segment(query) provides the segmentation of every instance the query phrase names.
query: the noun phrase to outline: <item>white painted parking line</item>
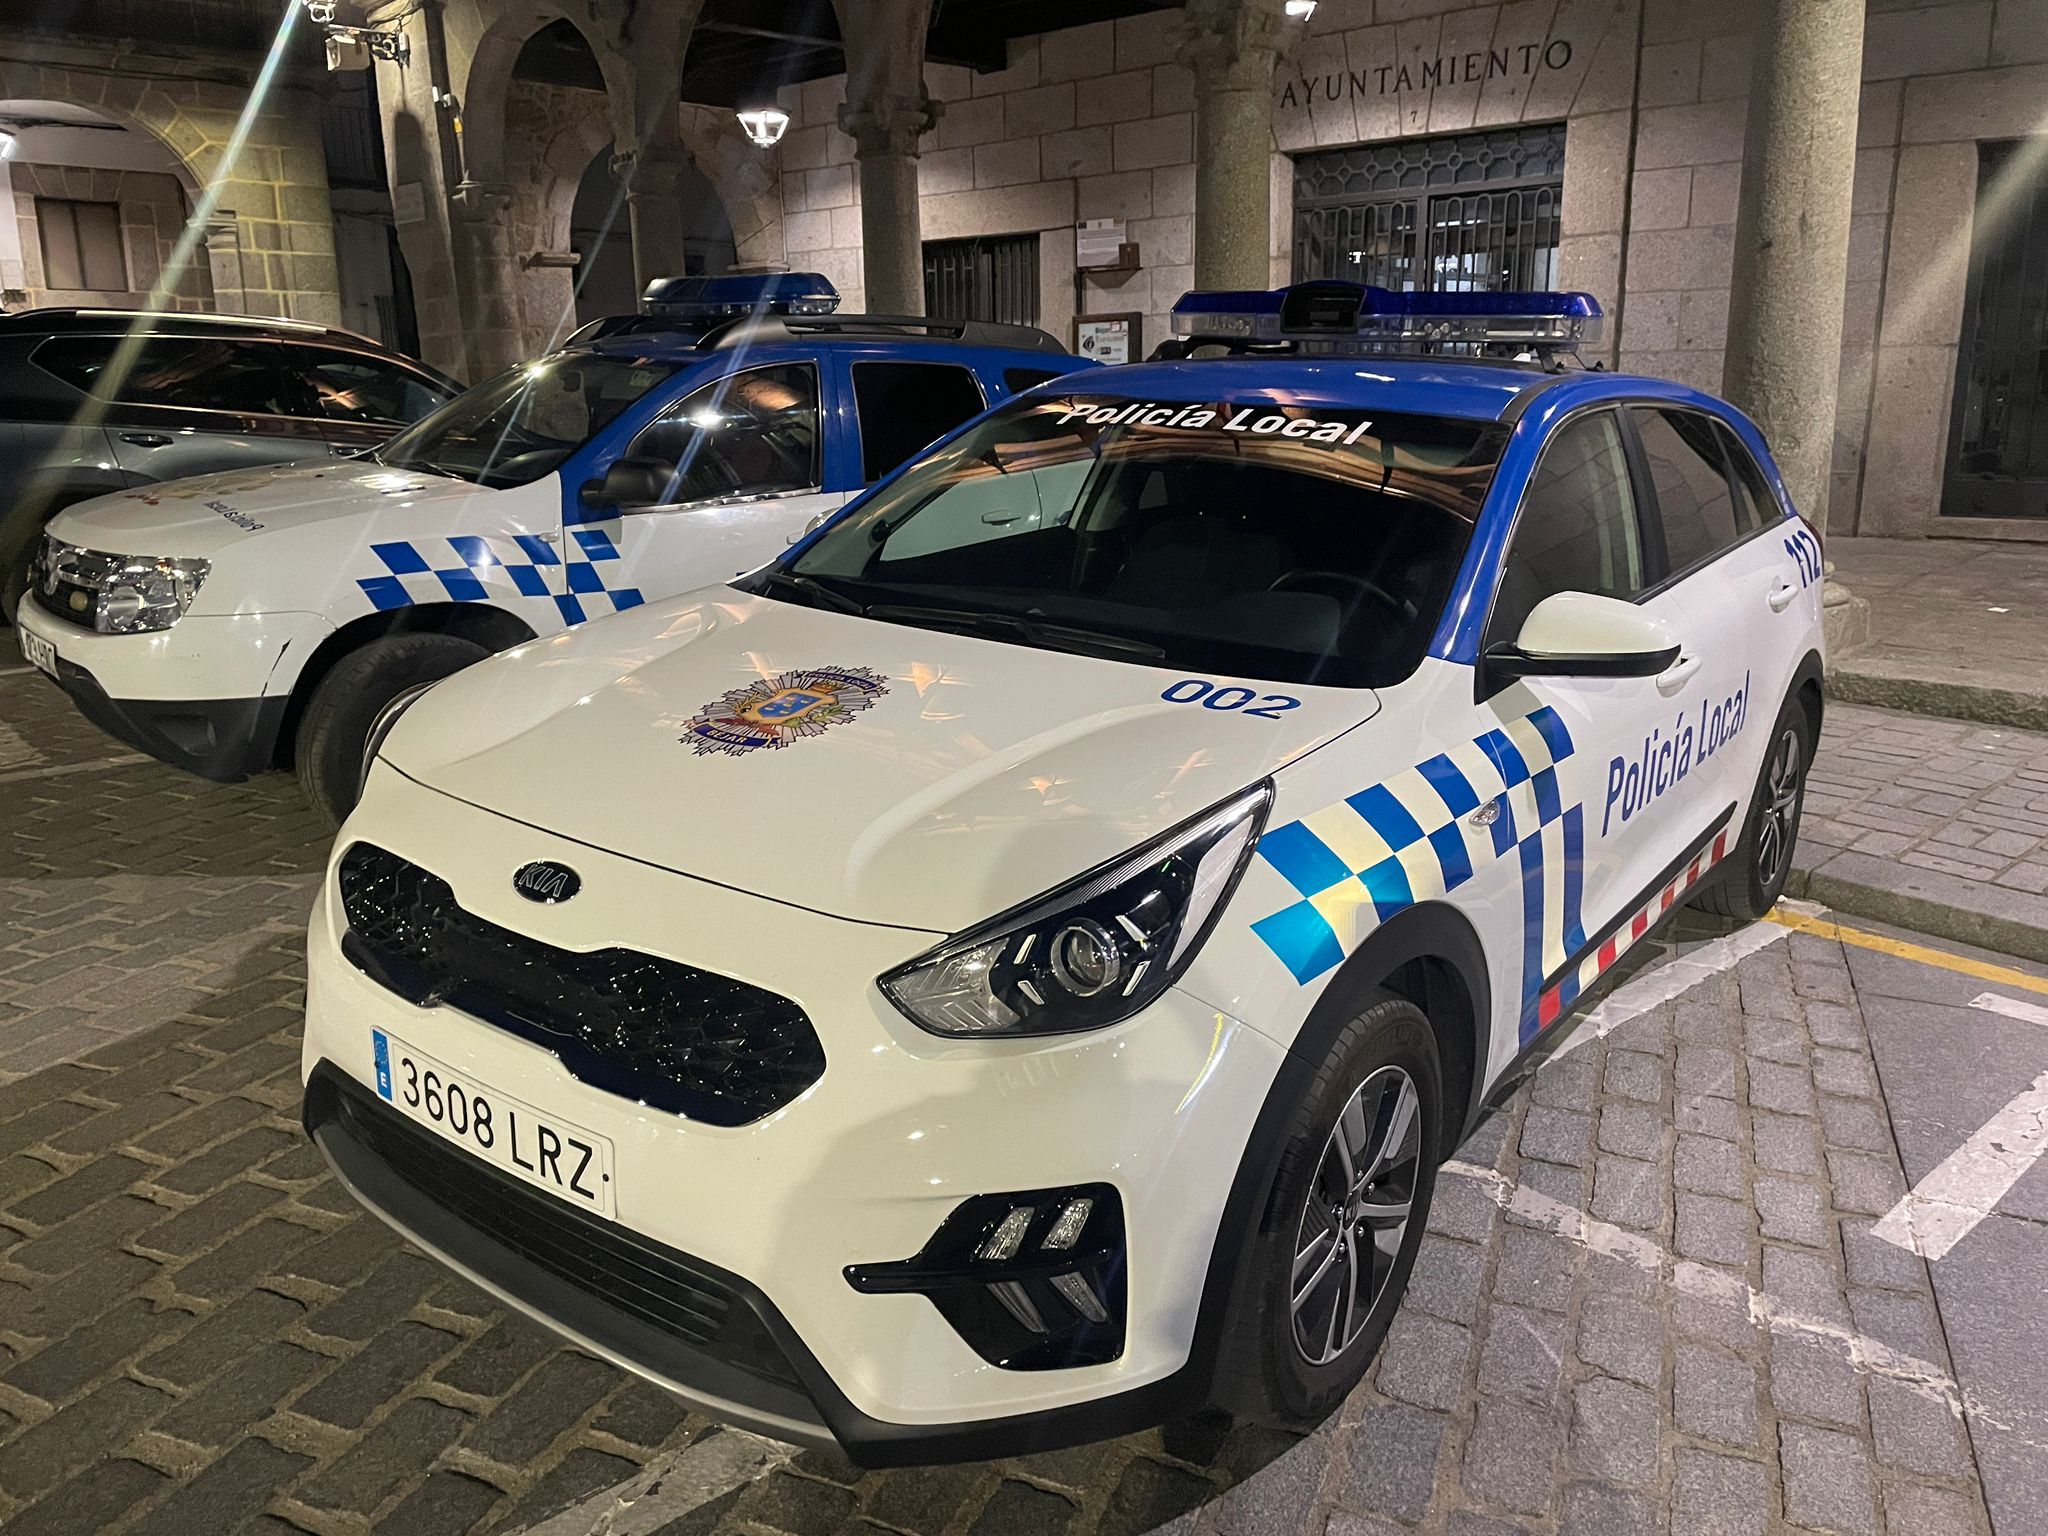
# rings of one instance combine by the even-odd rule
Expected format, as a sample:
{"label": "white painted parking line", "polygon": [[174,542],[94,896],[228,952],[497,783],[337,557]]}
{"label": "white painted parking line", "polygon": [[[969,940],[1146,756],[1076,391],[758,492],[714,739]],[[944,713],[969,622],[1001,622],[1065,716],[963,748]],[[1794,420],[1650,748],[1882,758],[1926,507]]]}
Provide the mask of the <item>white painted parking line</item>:
{"label": "white painted parking line", "polygon": [[657,1458],[626,1482],[600,1492],[512,1536],[645,1536],[697,1508],[765,1475],[793,1457],[797,1448],[737,1430],[719,1430],[668,1456]]}
{"label": "white painted parking line", "polygon": [[1784,1304],[1725,1272],[1674,1257],[1649,1237],[1603,1222],[1553,1197],[1515,1183],[1500,1172],[1455,1159],[1443,1165],[1442,1173],[1478,1180],[1500,1207],[1590,1250],[1626,1262],[1661,1280],[1668,1271],[1674,1289],[1747,1313],[1753,1323],[1779,1333],[1799,1333],[1822,1338],[1840,1347],[1858,1370],[1899,1381],[1922,1395],[1941,1401],[1952,1413],[1961,1414],[1964,1398],[1954,1378],[1941,1366],[1895,1349],[1872,1338]]}
{"label": "white painted parking line", "polygon": [[2048,1027],[2048,1008],[1992,993],[1984,993],[1971,1000],[1968,1006],[1972,1008],[1996,1013],[2025,1022]]}
{"label": "white painted parking line", "polygon": [[31,674],[37,671],[34,667],[23,665],[0,667],[0,678]]}
{"label": "white painted parking line", "polygon": [[[1757,922],[1726,936],[1678,952],[1670,959],[1639,974],[1615,990],[1581,1019],[1553,1054],[1553,1060],[1600,1038],[1626,1023],[1678,997],[1703,982],[1734,967],[1740,960],[1788,937],[1792,930],[1772,922]],[[1786,901],[1779,906],[1801,917],[1817,916],[1827,909],[1810,903]]]}
{"label": "white painted parking line", "polygon": [[1944,1257],[1994,1209],[2021,1176],[2048,1150],[2048,1072],[2041,1073],[2027,1089],[2013,1099],[1924,1178],[1872,1228],[1873,1235],[1932,1261]]}

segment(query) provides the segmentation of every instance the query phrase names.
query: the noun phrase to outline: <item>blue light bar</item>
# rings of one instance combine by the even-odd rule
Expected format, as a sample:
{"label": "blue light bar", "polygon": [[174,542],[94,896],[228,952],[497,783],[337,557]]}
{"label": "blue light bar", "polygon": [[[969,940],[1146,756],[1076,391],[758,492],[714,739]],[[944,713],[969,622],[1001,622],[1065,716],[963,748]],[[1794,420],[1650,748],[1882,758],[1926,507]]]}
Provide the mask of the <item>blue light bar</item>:
{"label": "blue light bar", "polygon": [[1318,280],[1272,290],[1188,292],[1174,306],[1171,326],[1176,335],[1193,338],[1295,343],[1297,352],[1407,350],[1444,343],[1508,345],[1543,352],[1574,351],[1599,339],[1603,313],[1596,299],[1584,292],[1403,292],[1333,280]]}
{"label": "blue light bar", "polygon": [[657,278],[650,281],[641,299],[643,313],[697,320],[713,320],[753,314],[826,315],[836,310],[841,300],[832,283],[814,271],[766,274],[732,274]]}

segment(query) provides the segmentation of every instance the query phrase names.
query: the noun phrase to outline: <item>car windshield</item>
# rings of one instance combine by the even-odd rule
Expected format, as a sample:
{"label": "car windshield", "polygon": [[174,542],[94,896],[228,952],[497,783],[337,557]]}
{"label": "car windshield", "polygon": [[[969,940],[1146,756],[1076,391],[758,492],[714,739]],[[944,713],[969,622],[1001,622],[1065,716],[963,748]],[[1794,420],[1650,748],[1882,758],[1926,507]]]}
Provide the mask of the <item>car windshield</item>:
{"label": "car windshield", "polygon": [[469,390],[391,439],[374,457],[385,466],[454,476],[496,489],[527,484],[550,473],[627,407],[674,373],[678,365],[641,356],[610,355],[591,351],[564,351],[511,369]]}
{"label": "car windshield", "polygon": [[1029,397],[996,412],[907,470],[793,557],[739,584],[762,595],[1023,644],[1279,682],[1382,687],[1409,676],[1425,654],[1508,432],[1492,422],[1290,403],[1283,398],[1176,404],[1091,394]]}

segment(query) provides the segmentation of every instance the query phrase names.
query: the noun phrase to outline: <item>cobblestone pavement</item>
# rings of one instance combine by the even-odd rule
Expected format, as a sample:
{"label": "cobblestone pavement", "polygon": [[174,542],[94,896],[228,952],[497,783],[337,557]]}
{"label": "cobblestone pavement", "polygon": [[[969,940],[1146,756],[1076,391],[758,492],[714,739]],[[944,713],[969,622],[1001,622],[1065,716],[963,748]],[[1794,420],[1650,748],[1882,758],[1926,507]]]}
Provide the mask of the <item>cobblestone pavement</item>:
{"label": "cobblestone pavement", "polygon": [[1823,748],[1810,779],[1799,863],[1816,898],[1865,915],[1936,926],[1950,937],[2048,961],[2048,735],[1835,703],[1828,712]]}
{"label": "cobblestone pavement", "polygon": [[[1733,1536],[1792,1530],[1855,1536],[1992,1536],[1973,1438],[1982,1423],[2036,1477],[2048,1421],[2015,1381],[1958,1385],[1927,1264],[1868,1235],[1906,1187],[1858,990],[1838,941],[1773,928],[1719,946],[1740,961],[1633,1017],[1618,1006],[1468,1143],[1441,1183],[1414,1285],[1373,1374],[1338,1416],[1306,1440],[1203,1420],[1075,1451],[976,1466],[860,1475],[828,1455],[776,1453],[661,1530],[807,1536],[1102,1536],[1162,1529],[1186,1536],[1555,1536]],[[461,1533],[526,1529],[571,1506],[546,1532],[593,1531],[607,1491],[654,1469],[681,1484],[747,1437],[724,1435],[608,1366],[559,1346],[358,1214],[295,1128],[301,925],[324,845],[282,778],[223,790],[137,760],[77,721],[47,684],[0,664],[0,1521],[10,1536],[62,1533]],[[2040,1335],[2038,1282],[1971,1336]],[[2043,1529],[2048,1505],[2009,1502],[1997,1536]],[[649,1531],[653,1496],[612,1529]]]}

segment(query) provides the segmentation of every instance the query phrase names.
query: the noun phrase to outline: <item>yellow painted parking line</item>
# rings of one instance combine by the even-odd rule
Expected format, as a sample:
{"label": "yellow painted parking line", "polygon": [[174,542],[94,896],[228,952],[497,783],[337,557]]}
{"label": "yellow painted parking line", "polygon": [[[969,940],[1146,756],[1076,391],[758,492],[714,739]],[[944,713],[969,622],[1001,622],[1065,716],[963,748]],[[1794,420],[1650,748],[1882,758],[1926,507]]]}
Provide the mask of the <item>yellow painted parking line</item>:
{"label": "yellow painted parking line", "polygon": [[2048,979],[2009,967],[1932,948],[1928,946],[1847,927],[1826,918],[1789,911],[1781,906],[1766,915],[1766,920],[1793,930],[1932,966],[2006,986],[2048,995]]}

